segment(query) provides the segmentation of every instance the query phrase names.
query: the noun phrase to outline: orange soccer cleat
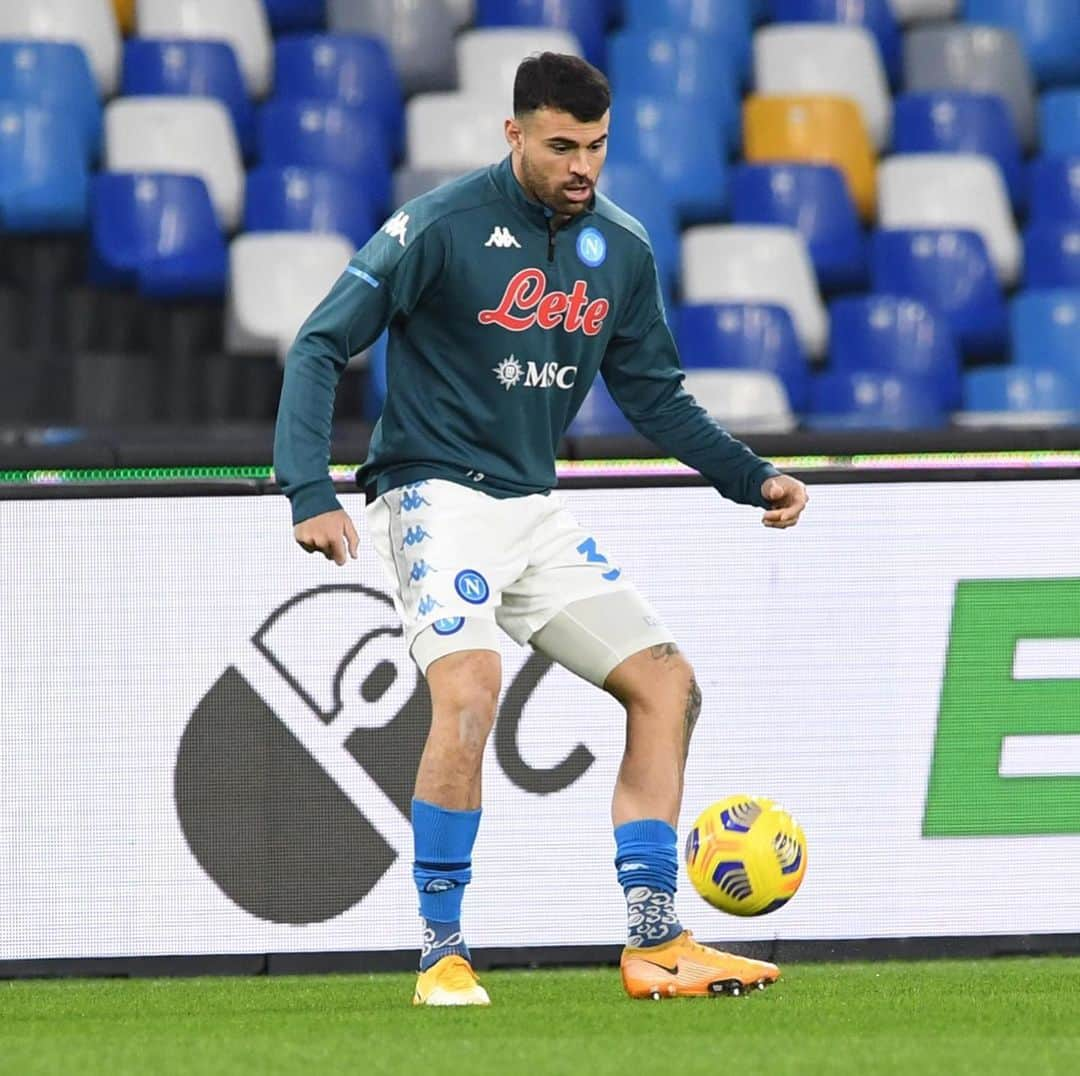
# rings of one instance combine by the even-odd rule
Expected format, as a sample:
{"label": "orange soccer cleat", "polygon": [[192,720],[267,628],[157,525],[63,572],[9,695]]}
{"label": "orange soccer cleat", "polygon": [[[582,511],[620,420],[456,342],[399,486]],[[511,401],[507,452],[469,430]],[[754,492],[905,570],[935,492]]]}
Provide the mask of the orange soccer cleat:
{"label": "orange soccer cleat", "polygon": [[625,947],[620,962],[623,985],[632,998],[700,997],[727,994],[737,996],[754,989],[763,989],[778,979],[781,973],[776,965],[733,955],[695,942],[690,931],[684,931],[680,936],[662,945],[646,948]]}

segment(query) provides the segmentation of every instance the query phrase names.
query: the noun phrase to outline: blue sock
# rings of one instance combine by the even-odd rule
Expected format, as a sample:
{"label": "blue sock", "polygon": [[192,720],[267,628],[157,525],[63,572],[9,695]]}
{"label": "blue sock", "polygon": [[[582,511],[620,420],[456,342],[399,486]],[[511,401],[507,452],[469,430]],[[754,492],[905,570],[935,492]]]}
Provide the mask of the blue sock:
{"label": "blue sock", "polygon": [[628,908],[628,945],[638,947],[657,946],[675,938],[684,931],[673,906],[677,884],[678,857],[676,848],[677,836],[675,829],[665,822],[657,819],[644,819],[623,824],[615,829],[616,849],[615,863],[619,882],[623,888]]}
{"label": "blue sock", "polygon": [[460,915],[464,888],[471,879],[471,856],[480,820],[481,810],[461,811],[445,808],[414,798],[412,802],[412,819],[414,838],[414,856],[413,873],[419,896],[420,912],[423,922],[423,942],[420,965],[422,971],[447,955],[457,954],[469,959],[460,924]]}

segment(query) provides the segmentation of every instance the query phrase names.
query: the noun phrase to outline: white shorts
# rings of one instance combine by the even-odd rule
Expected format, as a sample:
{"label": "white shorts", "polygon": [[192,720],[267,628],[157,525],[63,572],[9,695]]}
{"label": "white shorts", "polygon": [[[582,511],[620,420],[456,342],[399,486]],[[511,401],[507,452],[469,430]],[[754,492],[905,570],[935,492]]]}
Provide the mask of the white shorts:
{"label": "white shorts", "polygon": [[[429,627],[448,643],[469,622],[486,619],[502,629],[522,646],[568,605],[586,598],[633,589],[621,569],[606,556],[603,546],[575,521],[556,493],[501,499],[450,481],[432,479],[392,490],[374,500],[366,509],[367,528],[391,587],[410,652],[417,637]],[[645,630],[670,638],[655,617]],[[463,648],[447,645],[444,652]]]}

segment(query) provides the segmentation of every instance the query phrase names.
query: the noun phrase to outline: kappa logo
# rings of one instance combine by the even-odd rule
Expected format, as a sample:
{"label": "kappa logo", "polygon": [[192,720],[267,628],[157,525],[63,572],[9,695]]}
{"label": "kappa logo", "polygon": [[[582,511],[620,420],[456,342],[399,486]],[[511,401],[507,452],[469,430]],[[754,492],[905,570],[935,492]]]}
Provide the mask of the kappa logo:
{"label": "kappa logo", "polygon": [[485,249],[493,247],[497,248],[506,249],[511,247],[520,249],[520,245],[516,238],[506,226],[495,226],[490,237],[484,244]]}
{"label": "kappa logo", "polygon": [[396,238],[403,248],[406,244],[406,233],[409,222],[409,215],[403,211],[399,211],[390,218],[384,225],[382,229],[386,234],[392,238]]}
{"label": "kappa logo", "polygon": [[512,332],[523,332],[535,325],[544,330],[551,330],[561,326],[568,334],[581,330],[587,336],[595,336],[600,332],[611,305],[605,297],[589,301],[586,281],[577,279],[570,293],[557,290],[547,291],[547,281],[544,272],[536,268],[526,268],[517,273],[509,280],[497,308],[479,311],[478,320],[482,325],[495,324]]}
{"label": "kappa logo", "polygon": [[[407,872],[411,854],[410,808],[414,781],[431,722],[431,699],[424,679],[411,662],[390,594],[360,585],[338,584],[302,591],[277,607],[235,653],[192,712],[180,740],[172,779],[178,825],[197,863],[226,898],[251,915],[267,922],[303,926],[333,919],[361,903],[395,864]],[[554,794],[574,784],[596,759],[580,742],[549,768],[525,762],[517,741],[527,705],[553,664],[549,658],[534,652],[513,678],[500,705],[493,742],[497,763],[514,786],[532,794]],[[465,621],[456,617],[435,622],[443,634],[458,630]]]}

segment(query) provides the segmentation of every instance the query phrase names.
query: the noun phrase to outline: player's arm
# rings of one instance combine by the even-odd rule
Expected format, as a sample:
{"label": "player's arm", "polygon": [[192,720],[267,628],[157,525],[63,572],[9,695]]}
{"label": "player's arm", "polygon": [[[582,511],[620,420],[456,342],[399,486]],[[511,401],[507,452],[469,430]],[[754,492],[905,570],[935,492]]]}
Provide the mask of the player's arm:
{"label": "player's arm", "polygon": [[768,526],[783,527],[794,525],[806,502],[805,486],[796,479],[779,473],[775,467],[725,431],[683,388],[683,375],[674,341],[665,319],[651,250],[641,269],[635,293],[605,353],[601,371],[615,401],[639,432],[665,451],[700,472],[724,496],[736,502],[769,509],[762,521]]}
{"label": "player's arm", "polygon": [[354,256],[326,297],[303,324],[287,356],[275,430],[274,461],[275,477],[290,500],[296,540],[308,552],[319,552],[343,565],[347,553],[355,557],[358,540],[354,524],[341,507],[328,474],[334,402],[337,385],[349,358],[369,347],[396,314],[408,313],[442,272],[444,256],[438,227],[394,228],[385,226]]}

